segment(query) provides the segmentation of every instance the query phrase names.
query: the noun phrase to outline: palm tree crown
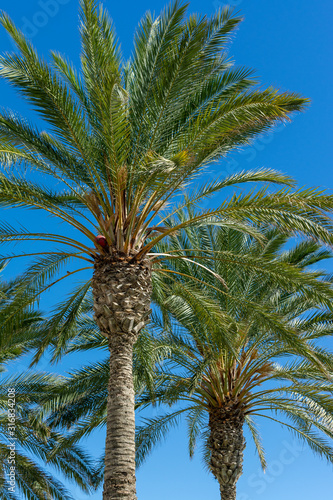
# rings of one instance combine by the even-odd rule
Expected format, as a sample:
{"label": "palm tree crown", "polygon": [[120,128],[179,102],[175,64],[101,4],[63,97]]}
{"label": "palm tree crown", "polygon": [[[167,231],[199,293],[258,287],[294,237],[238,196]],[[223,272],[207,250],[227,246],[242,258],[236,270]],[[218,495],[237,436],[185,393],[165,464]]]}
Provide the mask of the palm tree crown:
{"label": "palm tree crown", "polygon": [[[171,197],[176,196],[210,162],[226,155],[228,151],[249,141],[278,121],[286,120],[291,112],[303,109],[307,100],[291,93],[280,93],[273,89],[258,90],[249,70],[242,68],[234,68],[226,56],[225,48],[232,32],[241,20],[226,8],[209,19],[193,16],[185,19],[186,7],[175,2],[155,20],[147,13],[136,33],[133,57],[127,64],[123,63],[112,24],[106,13],[91,0],[81,0],[82,67],[79,73],[59,54],[52,53],[50,63],[40,58],[33,47],[15,27],[7,15],[2,14],[1,22],[17,46],[19,53],[2,55],[0,59],[0,74],[28,100],[48,126],[47,131],[40,131],[26,120],[12,113],[1,112],[0,123],[2,164],[10,166],[10,171],[1,175],[1,206],[22,206],[45,210],[81,232],[84,237],[82,241],[56,234],[37,234],[2,226],[2,241],[33,239],[44,240],[65,244],[72,249],[58,256],[52,255],[52,265],[73,257],[90,261],[92,257],[106,252],[143,257],[162,237],[173,232],[161,225],[166,216],[162,211]],[[292,194],[288,189],[272,196],[253,195],[224,204],[216,210],[198,212],[192,222],[211,220],[214,215],[220,215],[225,223],[246,224],[247,218],[265,219],[291,229],[312,233],[326,241],[330,241],[323,210],[330,208],[331,198],[307,191]],[[293,184],[290,178],[267,169],[208,184],[192,195],[194,204],[224,187],[240,182],[277,182]],[[33,172],[39,172],[47,179],[56,179],[60,185],[57,191],[35,181],[29,181],[16,170],[19,166],[30,167]],[[302,222],[300,201],[311,204],[312,212]],[[294,221],[282,217],[288,206],[289,211],[295,210]],[[89,248],[88,239],[97,247]],[[264,202],[266,211],[259,211]]]}

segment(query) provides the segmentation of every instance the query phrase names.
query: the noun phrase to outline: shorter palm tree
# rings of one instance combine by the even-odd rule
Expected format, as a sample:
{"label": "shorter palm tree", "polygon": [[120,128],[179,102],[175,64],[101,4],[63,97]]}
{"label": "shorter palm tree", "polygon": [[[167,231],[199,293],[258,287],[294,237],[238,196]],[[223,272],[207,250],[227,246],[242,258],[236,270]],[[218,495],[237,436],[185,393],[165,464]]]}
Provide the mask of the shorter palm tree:
{"label": "shorter palm tree", "polygon": [[[214,325],[198,302],[184,288],[185,275],[191,275],[201,282],[207,278],[207,271],[194,265],[189,257],[186,268],[175,260],[178,276],[167,296],[160,287],[159,295],[164,318],[157,327],[162,331],[156,336],[156,346],[168,346],[172,355],[160,369],[154,395],[149,389],[140,398],[139,407],[152,403],[161,405],[178,403],[177,409],[145,421],[137,430],[137,460],[140,464],[157,441],[185,414],[187,418],[190,456],[200,435],[205,442],[205,461],[219,483],[222,500],[236,499],[236,483],[242,473],[243,453],[245,446],[243,429],[246,424],[253,438],[263,467],[266,467],[264,452],[255,422],[255,417],[262,417],[284,425],[310,446],[313,450],[333,463],[333,449],[328,442],[333,438],[332,354],[316,345],[316,339],[331,334],[333,317],[325,293],[320,297],[317,286],[310,286],[310,281],[315,278],[319,287],[331,289],[329,278],[322,273],[304,270],[308,265],[317,263],[330,254],[311,242],[303,242],[293,250],[280,252],[286,239],[275,231],[266,231],[267,242],[264,248],[249,238],[234,231],[202,228],[201,232],[188,230],[185,235],[174,237],[173,248],[164,248],[165,252],[180,252],[180,239],[186,253],[186,243],[203,255],[209,249],[216,253],[213,268],[215,274],[224,276],[226,283],[217,280],[214,286],[201,290],[208,296],[217,301],[221,312],[221,322]],[[280,276],[279,280],[268,279],[267,272],[272,265]],[[282,271],[285,267],[285,286],[281,286]],[[171,311],[173,319],[167,321]]]}

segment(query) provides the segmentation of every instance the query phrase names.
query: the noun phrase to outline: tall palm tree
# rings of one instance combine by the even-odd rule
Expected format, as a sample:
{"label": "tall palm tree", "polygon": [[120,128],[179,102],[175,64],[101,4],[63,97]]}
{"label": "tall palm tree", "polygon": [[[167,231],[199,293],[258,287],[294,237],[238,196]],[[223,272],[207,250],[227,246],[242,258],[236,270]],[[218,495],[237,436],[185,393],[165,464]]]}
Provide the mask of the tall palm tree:
{"label": "tall palm tree", "polygon": [[[49,333],[41,340],[39,355],[51,344],[60,327],[64,338],[55,350],[55,357],[60,354],[73,318],[91,285],[93,290],[96,322],[109,343],[110,367],[104,499],[136,499],[134,395],[132,375],[132,347],[150,314],[152,249],[160,240],[191,224],[215,223],[237,228],[261,238],[250,221],[278,224],[286,231],[306,234],[328,243],[332,241],[332,225],[328,215],[333,205],[333,198],[316,190],[293,191],[291,187],[272,192],[263,190],[227,200],[215,209],[199,211],[195,217],[167,229],[164,225],[165,218],[178,211],[183,202],[176,204],[189,182],[193,183],[208,163],[223,157],[234,148],[248,143],[257,135],[305,106],[307,100],[295,94],[268,89],[259,90],[248,69],[233,67],[226,54],[226,45],[240,20],[227,8],[208,18],[197,16],[186,17],[186,7],[175,1],[155,19],[147,12],[136,31],[132,58],[127,64],[123,62],[113,26],[106,12],[93,0],[81,0],[81,67],[79,73],[61,54],[51,53],[50,63],[40,58],[32,45],[4,13],[0,21],[16,45],[19,52],[0,56],[0,75],[28,100],[45,124],[41,131],[26,120],[10,112],[0,114],[0,160],[5,169],[0,178],[0,206],[19,206],[43,210],[69,226],[70,233],[32,231],[3,224],[0,229],[1,242],[37,240],[36,259],[27,270],[17,290],[20,305],[29,303],[56,283],[82,270],[93,269],[93,280],[79,286],[57,309],[49,325]],[[237,182],[275,182],[293,186],[292,179],[269,170],[260,170],[217,180],[189,193],[192,205]],[[57,274],[73,259],[82,265],[62,275]],[[61,250],[48,246],[46,242],[65,246]]]}
{"label": "tall palm tree", "polygon": [[[137,430],[137,459],[140,464],[157,441],[185,414],[187,418],[190,456],[192,457],[198,437],[203,438],[206,463],[219,483],[221,500],[236,500],[236,482],[242,473],[243,453],[245,446],[243,428],[246,423],[254,440],[262,466],[266,467],[265,455],[255,421],[258,416],[282,424],[307,443],[313,450],[333,464],[333,412],[332,383],[333,355],[321,347],[317,340],[332,333],[332,308],[328,296],[321,298],[315,289],[301,283],[296,287],[283,285],[266,274],[269,266],[274,265],[277,272],[291,263],[288,273],[295,276],[306,267],[331,255],[312,242],[303,242],[292,250],[276,253],[285,242],[285,237],[270,231],[264,249],[247,237],[232,230],[186,230],[188,249],[198,246],[204,254],[210,246],[216,253],[212,269],[226,277],[227,294],[218,279],[212,294],[208,286],[202,291],[215,297],[221,310],[221,322],[213,324],[197,302],[183,287],[184,274],[194,273],[201,280],[206,271],[188,262],[174,260],[178,276],[166,295],[160,292],[161,305],[165,319],[172,311],[173,321],[155,322],[161,332],[157,337],[156,346],[168,346],[172,354],[162,366],[156,382],[156,392],[147,391],[138,404],[177,404],[177,409],[145,421]],[[305,279],[317,279],[332,294],[331,276],[309,270],[303,273]],[[184,238],[174,237],[173,251],[178,252],[184,251]],[[222,293],[214,291],[221,286]]]}

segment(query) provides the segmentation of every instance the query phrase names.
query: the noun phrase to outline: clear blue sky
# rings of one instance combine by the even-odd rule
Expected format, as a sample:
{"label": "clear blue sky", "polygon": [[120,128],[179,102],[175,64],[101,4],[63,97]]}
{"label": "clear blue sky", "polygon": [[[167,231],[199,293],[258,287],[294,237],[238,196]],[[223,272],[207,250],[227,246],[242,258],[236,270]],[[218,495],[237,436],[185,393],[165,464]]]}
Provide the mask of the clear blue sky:
{"label": "clear blue sky", "polygon": [[[279,127],[275,133],[258,140],[254,146],[232,156],[213,169],[225,172],[264,166],[281,170],[295,177],[301,185],[318,185],[333,190],[332,159],[332,57],[333,45],[332,34],[333,8],[330,0],[279,0],[234,0],[233,4],[243,13],[245,19],[235,38],[230,51],[238,64],[254,67],[263,84],[299,92],[312,99],[311,107],[286,127]],[[278,427],[263,422],[261,427],[270,467],[265,475],[261,475],[257,458],[250,442],[246,450],[244,472],[238,486],[238,500],[299,500],[328,499],[332,497],[332,469],[293,440],[292,436]],[[220,498],[217,483],[203,470],[199,451],[194,461],[188,460],[185,431],[183,427],[172,432],[166,443],[160,446],[138,473],[138,498],[144,500],[199,500]],[[78,13],[78,0],[1,0],[1,6],[32,39],[37,48],[46,56],[50,49],[67,54],[74,62],[78,62],[79,40],[77,29]],[[149,9],[158,12],[165,2],[149,0],[118,2],[104,0],[114,20],[125,57],[130,56],[134,29],[142,14]],[[0,104],[33,118],[26,105],[16,97],[12,90],[0,82]],[[189,11],[209,14],[224,3],[217,1],[193,0]],[[88,442],[90,450],[97,455],[103,446],[104,434],[100,432]],[[71,359],[56,367],[57,371],[64,371],[80,364],[78,359]],[[0,35],[0,52],[12,47],[3,31]],[[88,499],[71,486],[76,500]],[[102,496],[100,492],[88,498],[94,500],[100,500]],[[44,365],[43,369],[55,369]]]}

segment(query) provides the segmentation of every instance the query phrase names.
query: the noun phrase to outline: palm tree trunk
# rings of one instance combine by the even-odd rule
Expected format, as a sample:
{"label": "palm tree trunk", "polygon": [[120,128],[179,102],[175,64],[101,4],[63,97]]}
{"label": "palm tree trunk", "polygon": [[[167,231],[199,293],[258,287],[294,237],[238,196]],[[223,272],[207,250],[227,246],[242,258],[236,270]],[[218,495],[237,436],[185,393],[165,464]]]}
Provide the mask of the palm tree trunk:
{"label": "palm tree trunk", "polygon": [[210,434],[208,444],[211,455],[210,464],[211,470],[215,477],[218,481],[220,486],[221,500],[236,500],[236,484],[242,473],[243,455],[243,451],[245,447],[245,440],[243,434],[244,415],[237,404],[232,403],[220,408],[211,408],[209,414],[209,420]]}
{"label": "palm tree trunk", "polygon": [[133,346],[141,329],[149,317],[150,311],[151,285],[151,269],[148,261],[133,263],[123,260],[115,259],[108,255],[96,257],[94,275],[92,283],[94,298],[95,319],[101,331],[109,340],[110,358],[110,376],[108,388],[107,417],[107,428],[103,500],[136,500],[135,461],[135,433],[134,392],[132,368]]}

